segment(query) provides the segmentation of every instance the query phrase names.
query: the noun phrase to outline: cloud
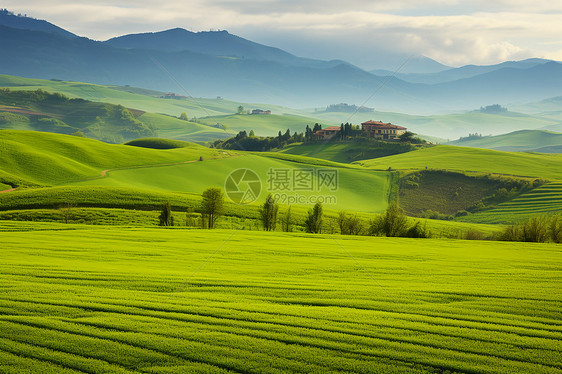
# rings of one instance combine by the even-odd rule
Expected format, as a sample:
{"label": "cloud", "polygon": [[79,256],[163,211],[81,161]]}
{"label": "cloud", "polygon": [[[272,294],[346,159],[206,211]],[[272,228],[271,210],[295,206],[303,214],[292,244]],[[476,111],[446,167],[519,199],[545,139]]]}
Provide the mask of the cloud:
{"label": "cloud", "polygon": [[559,36],[562,32],[562,3],[543,0],[531,2],[520,0],[470,0],[429,0],[422,3],[417,0],[338,1],[330,0],[248,0],[244,1],[224,0],[156,1],[152,0],[118,1],[54,0],[47,2],[23,0],[6,0],[4,6],[12,10],[48,20],[75,33],[101,40],[128,33],[155,31],[176,27],[182,27],[195,31],[214,29],[224,29],[255,41],[276,46],[306,57],[348,60],[365,68],[375,68],[383,53],[404,56],[422,54],[451,65],[494,63],[509,59],[518,59],[535,56],[539,57],[560,58]]}

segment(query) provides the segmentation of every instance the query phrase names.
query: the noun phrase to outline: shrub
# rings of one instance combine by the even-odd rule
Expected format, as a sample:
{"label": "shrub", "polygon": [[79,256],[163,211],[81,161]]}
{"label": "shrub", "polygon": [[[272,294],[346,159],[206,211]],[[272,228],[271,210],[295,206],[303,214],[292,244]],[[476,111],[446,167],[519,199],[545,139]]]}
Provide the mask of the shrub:
{"label": "shrub", "polygon": [[394,237],[401,236],[407,231],[407,218],[402,208],[401,208],[395,203],[391,203],[384,214],[371,222],[369,229],[369,235],[378,235],[382,234],[388,237]]}
{"label": "shrub", "polygon": [[484,238],[484,234],[478,230],[470,229],[463,233],[462,239],[467,240],[483,240]]}
{"label": "shrub", "polygon": [[539,217],[533,217],[523,224],[521,232],[522,236],[522,241],[529,242],[545,242],[548,237],[548,228],[547,221],[543,215]]}
{"label": "shrub", "polygon": [[416,223],[405,232],[404,236],[410,238],[430,238],[431,236],[430,232],[424,224],[423,228],[418,220]]}
{"label": "shrub", "polygon": [[439,212],[431,210],[427,210],[423,211],[421,215],[422,218],[434,219],[443,220],[452,220],[454,217],[451,215],[443,214]]}
{"label": "shrub", "polygon": [[549,217],[544,215],[529,218],[528,220],[520,224],[507,227],[500,236],[500,240],[512,241],[533,242],[543,243],[549,240],[559,243],[561,241],[562,231],[561,223],[558,216]]}
{"label": "shrub", "polygon": [[555,216],[551,218],[551,219],[549,227],[550,231],[551,240],[556,243],[562,243],[562,220],[560,216]]}

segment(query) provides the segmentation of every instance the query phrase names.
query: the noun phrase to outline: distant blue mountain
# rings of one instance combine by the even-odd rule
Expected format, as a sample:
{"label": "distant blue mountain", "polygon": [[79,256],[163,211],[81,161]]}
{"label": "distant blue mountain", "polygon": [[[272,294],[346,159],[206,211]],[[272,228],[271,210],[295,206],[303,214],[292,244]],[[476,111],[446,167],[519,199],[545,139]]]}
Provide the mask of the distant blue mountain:
{"label": "distant blue mountain", "polygon": [[509,61],[498,64],[490,65],[468,65],[457,68],[449,68],[438,72],[418,74],[410,73],[400,73],[395,74],[387,70],[374,70],[370,73],[381,76],[394,75],[403,80],[413,83],[435,84],[448,82],[473,77],[506,68],[523,69],[527,69],[552,61],[538,58],[533,58],[520,61]]}
{"label": "distant blue mountain", "polygon": [[[129,85],[162,91],[180,92],[191,96],[224,97],[247,102],[263,102],[298,107],[317,107],[336,102],[353,102],[382,110],[422,113],[476,108],[492,104],[508,104],[518,102],[531,102],[562,95],[562,64],[538,59],[506,63],[487,67],[469,66],[457,69],[451,69],[435,74],[448,75],[451,80],[435,84],[408,82],[396,76],[377,76],[343,61],[322,61],[298,57],[279,49],[258,44],[223,31],[196,33],[181,29],[174,29],[156,33],[129,35],[101,42],[75,36],[35,20],[19,22],[17,28],[0,26],[0,73],[35,78],[73,80],[106,84]],[[26,22],[37,28],[45,26],[51,31],[22,29]],[[4,19],[15,16],[7,14]]]}
{"label": "distant blue mountain", "polygon": [[325,61],[302,58],[293,55],[280,49],[259,44],[229,33],[225,31],[192,32],[181,28],[177,28],[164,31],[151,33],[131,34],[110,39],[104,44],[119,48],[152,50],[166,52],[177,52],[188,51],[215,56],[272,61],[290,64],[290,65],[331,67],[344,63],[343,61]]}
{"label": "distant blue mountain", "polygon": [[5,9],[0,9],[0,25],[18,29],[38,31],[47,32],[56,34],[67,37],[76,37],[76,35],[44,20],[39,20],[25,16],[17,15]]}

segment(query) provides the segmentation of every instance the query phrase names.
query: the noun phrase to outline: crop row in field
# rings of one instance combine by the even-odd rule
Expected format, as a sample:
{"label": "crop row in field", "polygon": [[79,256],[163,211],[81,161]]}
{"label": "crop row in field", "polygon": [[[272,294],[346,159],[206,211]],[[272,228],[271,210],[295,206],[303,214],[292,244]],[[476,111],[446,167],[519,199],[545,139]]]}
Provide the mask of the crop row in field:
{"label": "crop row in field", "polygon": [[[40,373],[39,362],[52,371],[123,372],[211,372],[280,373],[303,372],[389,373],[446,371],[478,373],[561,372],[562,329],[560,307],[562,295],[555,280],[562,262],[560,246],[550,245],[372,238],[353,238],[215,230],[212,236],[200,230],[89,228],[53,224],[48,231],[45,224],[24,225],[21,232],[0,232],[4,243],[0,258],[1,299],[0,304],[0,355],[11,371],[31,368]],[[12,222],[6,229],[17,230]]]}
{"label": "crop row in field", "polygon": [[510,201],[500,204],[496,207],[487,211],[459,218],[458,220],[468,222],[501,223],[512,223],[526,219],[533,215],[548,214],[562,211],[562,182],[553,182],[544,185],[536,189],[522,195]]}

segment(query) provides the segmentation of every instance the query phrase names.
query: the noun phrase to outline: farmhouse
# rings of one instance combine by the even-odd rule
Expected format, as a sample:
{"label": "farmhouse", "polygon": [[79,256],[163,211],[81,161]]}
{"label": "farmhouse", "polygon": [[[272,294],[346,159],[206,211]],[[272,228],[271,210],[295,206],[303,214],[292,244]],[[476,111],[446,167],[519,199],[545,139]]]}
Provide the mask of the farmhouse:
{"label": "farmhouse", "polygon": [[264,110],[266,111],[259,109],[255,109],[250,113],[253,115],[270,115],[271,113],[271,111],[269,110]]}
{"label": "farmhouse", "polygon": [[407,128],[389,123],[384,123],[380,121],[373,121],[372,120],[362,123],[362,131],[365,137],[371,137],[382,140],[390,140],[398,138],[401,135],[406,132]]}
{"label": "farmhouse", "polygon": [[341,128],[338,126],[331,126],[324,129],[316,131],[313,135],[319,140],[327,140],[332,138],[337,134],[340,132]]}

